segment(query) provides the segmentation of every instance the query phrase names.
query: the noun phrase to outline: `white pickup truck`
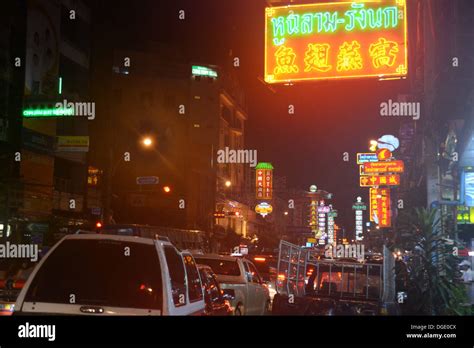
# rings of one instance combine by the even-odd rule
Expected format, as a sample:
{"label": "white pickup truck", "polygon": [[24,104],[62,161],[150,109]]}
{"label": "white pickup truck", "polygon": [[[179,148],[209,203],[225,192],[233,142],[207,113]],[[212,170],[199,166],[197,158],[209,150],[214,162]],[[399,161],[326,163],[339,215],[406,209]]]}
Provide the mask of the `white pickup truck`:
{"label": "white pickup truck", "polygon": [[213,254],[194,254],[197,263],[207,265],[212,268],[223,291],[229,295],[233,299],[230,301],[234,310],[234,315],[265,315],[270,313],[271,302],[268,288],[261,278],[254,264],[248,260],[238,257],[228,256]]}
{"label": "white pickup truck", "polygon": [[203,315],[205,308],[202,285],[196,264],[191,254],[187,252],[180,252],[165,238],[156,237],[156,239],[126,236],[87,234],[66,236],[54,246],[35,268],[18,297],[13,315],[52,314],[101,315]]}

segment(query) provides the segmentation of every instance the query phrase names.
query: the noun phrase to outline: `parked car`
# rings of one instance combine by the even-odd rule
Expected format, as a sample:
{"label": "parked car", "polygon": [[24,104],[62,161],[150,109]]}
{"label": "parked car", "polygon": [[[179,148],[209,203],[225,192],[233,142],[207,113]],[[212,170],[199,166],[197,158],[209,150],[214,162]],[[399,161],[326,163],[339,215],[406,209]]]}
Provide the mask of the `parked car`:
{"label": "parked car", "polygon": [[198,267],[204,291],[204,297],[206,304],[205,314],[212,316],[225,316],[233,314],[233,310],[232,306],[229,301],[234,298],[228,294],[224,294],[220,287],[215,274],[209,266],[199,264]]}
{"label": "parked car", "polygon": [[234,315],[260,315],[269,314],[271,303],[268,289],[260,277],[254,264],[248,260],[242,258],[212,254],[194,254],[196,261],[200,264],[205,264],[212,268],[223,291],[233,297],[231,304],[234,309]]}
{"label": "parked car", "polygon": [[180,252],[165,238],[158,237],[157,239],[126,236],[87,234],[67,235],[54,246],[33,271],[18,297],[13,315],[50,314],[103,315],[204,315],[205,305],[200,277],[194,258],[188,252]]}

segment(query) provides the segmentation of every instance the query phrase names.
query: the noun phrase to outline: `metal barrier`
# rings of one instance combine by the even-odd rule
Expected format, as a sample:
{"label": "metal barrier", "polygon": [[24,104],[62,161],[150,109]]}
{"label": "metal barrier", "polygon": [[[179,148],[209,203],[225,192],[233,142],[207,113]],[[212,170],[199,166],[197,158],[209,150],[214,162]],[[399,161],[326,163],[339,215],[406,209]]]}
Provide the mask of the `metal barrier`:
{"label": "metal barrier", "polygon": [[[383,265],[363,262],[352,262],[333,260],[326,260],[320,259],[320,255],[317,250],[301,247],[285,241],[281,241],[279,250],[277,292],[287,295],[303,296],[308,294],[313,295],[319,295],[336,296],[342,298],[375,299],[380,300],[383,295]],[[316,286],[311,288],[317,280]],[[312,279],[312,283],[307,283]]]}

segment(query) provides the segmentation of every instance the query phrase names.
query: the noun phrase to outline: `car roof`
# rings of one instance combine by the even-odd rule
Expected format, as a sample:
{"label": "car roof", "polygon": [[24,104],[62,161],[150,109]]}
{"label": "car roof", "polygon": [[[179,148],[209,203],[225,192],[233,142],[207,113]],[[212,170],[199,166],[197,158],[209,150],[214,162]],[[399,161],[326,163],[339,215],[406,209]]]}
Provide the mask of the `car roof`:
{"label": "car roof", "polygon": [[[110,240],[130,242],[136,243],[147,244],[151,245],[154,244],[155,239],[132,236],[115,235],[93,234],[74,234],[63,237],[63,240]],[[161,243],[172,245],[172,244],[160,240]]]}
{"label": "car roof", "polygon": [[218,260],[231,261],[236,261],[241,258],[231,256],[215,254],[197,254],[193,254],[194,259],[195,258],[202,258]]}

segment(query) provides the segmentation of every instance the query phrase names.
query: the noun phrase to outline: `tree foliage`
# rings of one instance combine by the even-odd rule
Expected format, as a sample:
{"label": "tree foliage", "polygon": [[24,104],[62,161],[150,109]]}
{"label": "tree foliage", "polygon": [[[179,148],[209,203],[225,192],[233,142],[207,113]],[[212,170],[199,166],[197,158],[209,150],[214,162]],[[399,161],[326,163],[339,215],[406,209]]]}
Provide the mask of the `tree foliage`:
{"label": "tree foliage", "polygon": [[399,216],[398,236],[394,244],[401,249],[411,251],[411,256],[407,262],[408,274],[408,285],[407,314],[426,315],[458,315],[467,314],[467,309],[461,305],[466,302],[466,295],[463,284],[459,282],[459,271],[457,266],[460,261],[458,257],[454,255],[453,250],[458,244],[454,237],[454,231],[443,231],[441,227],[439,209],[432,209],[418,208],[414,210]]}

